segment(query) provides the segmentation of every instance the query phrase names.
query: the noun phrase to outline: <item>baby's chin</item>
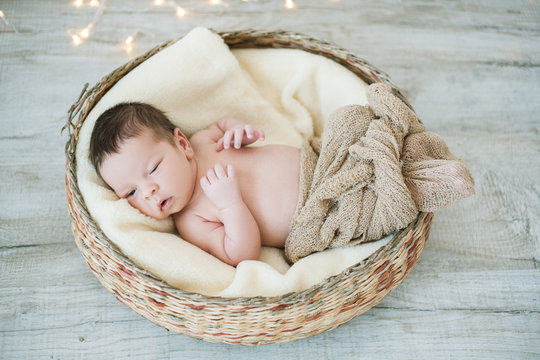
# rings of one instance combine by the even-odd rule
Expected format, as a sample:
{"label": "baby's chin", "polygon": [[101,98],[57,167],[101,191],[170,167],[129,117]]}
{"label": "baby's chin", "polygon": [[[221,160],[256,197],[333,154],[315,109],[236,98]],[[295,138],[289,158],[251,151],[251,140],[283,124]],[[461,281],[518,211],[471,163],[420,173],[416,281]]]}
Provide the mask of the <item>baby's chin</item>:
{"label": "baby's chin", "polygon": [[161,216],[153,216],[154,219],[159,220],[164,220],[169,218],[169,215],[167,214],[165,214]]}
{"label": "baby's chin", "polygon": [[141,213],[153,219],[158,220],[164,220],[168,218],[170,216],[167,214],[152,214],[145,212],[140,209],[136,209]]}

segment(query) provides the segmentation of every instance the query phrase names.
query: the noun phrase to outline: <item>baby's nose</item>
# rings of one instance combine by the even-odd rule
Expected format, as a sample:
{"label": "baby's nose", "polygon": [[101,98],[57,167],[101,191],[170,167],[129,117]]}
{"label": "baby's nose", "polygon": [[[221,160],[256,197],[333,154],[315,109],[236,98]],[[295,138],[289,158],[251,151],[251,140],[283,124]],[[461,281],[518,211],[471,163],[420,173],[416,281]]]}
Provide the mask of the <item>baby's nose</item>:
{"label": "baby's nose", "polygon": [[158,185],[156,184],[149,184],[148,189],[147,187],[146,196],[144,196],[148,199],[152,199],[157,193],[159,189]]}

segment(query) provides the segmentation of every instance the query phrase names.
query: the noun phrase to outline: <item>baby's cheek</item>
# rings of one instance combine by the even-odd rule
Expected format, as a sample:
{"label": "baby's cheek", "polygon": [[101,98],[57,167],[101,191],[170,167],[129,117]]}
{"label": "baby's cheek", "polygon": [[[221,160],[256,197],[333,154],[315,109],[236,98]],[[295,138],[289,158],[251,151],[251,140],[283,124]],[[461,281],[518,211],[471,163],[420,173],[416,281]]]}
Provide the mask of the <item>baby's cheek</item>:
{"label": "baby's cheek", "polygon": [[127,200],[130,205],[135,208],[137,208],[136,204],[135,206],[135,201],[130,198],[127,199]]}
{"label": "baby's cheek", "polygon": [[130,198],[129,200],[128,198],[128,203],[134,208],[138,210],[142,213],[148,215],[144,210],[145,209],[141,206],[140,201],[137,200],[139,199],[134,199]]}

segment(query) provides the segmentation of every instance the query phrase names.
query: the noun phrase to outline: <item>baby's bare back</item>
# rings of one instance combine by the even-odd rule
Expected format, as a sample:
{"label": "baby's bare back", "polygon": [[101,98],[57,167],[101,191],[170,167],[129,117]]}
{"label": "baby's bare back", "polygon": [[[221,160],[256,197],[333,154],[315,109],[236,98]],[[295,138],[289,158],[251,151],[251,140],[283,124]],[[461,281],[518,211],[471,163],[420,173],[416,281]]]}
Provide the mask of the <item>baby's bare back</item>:
{"label": "baby's bare back", "polygon": [[[218,163],[224,165],[231,164],[235,169],[243,199],[258,225],[263,245],[283,248],[297,204],[299,188],[300,150],[294,147],[281,145],[271,145],[256,147],[245,147],[238,149],[229,149],[218,152],[215,151],[215,144],[209,144],[195,150],[198,155],[198,179],[205,175],[208,170]],[[201,203],[197,207],[202,211],[212,213],[212,207],[208,201],[201,197]],[[196,189],[196,193],[203,190]]]}

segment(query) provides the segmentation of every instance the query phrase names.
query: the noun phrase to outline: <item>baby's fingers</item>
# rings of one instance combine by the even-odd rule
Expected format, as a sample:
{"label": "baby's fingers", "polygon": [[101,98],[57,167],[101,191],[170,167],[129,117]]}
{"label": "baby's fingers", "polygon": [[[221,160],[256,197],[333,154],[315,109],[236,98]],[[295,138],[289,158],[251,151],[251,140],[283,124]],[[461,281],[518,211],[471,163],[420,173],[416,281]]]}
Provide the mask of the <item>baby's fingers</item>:
{"label": "baby's fingers", "polygon": [[254,135],[254,131],[252,126],[248,124],[248,125],[245,126],[245,132],[247,136],[248,139],[252,139]]}
{"label": "baby's fingers", "polygon": [[218,152],[224,149],[224,143],[223,138],[221,138],[217,141],[216,146],[216,151]]}
{"label": "baby's fingers", "polygon": [[204,177],[201,177],[200,182],[201,187],[205,193],[207,190],[210,186],[211,185],[206,176],[202,176]]}
{"label": "baby's fingers", "polygon": [[211,184],[215,183],[218,179],[218,176],[217,176],[214,168],[210,168],[207,172],[206,177],[208,180],[210,184]]}
{"label": "baby's fingers", "polygon": [[214,170],[216,175],[218,179],[223,179],[227,177],[227,172],[226,174],[225,170],[221,164],[217,163],[216,163],[214,167]]}
{"label": "baby's fingers", "polygon": [[235,134],[234,130],[227,130],[224,135],[223,138],[223,145],[224,149],[228,149],[230,147],[231,141],[233,138],[233,137]]}
{"label": "baby's fingers", "polygon": [[257,139],[262,140],[266,139],[265,138],[265,134],[264,131],[260,130],[254,130],[254,135]]}
{"label": "baby's fingers", "polygon": [[235,171],[233,166],[229,164],[227,166],[227,173],[229,178],[234,178],[235,176]]}
{"label": "baby's fingers", "polygon": [[244,128],[234,129],[234,146],[237,150],[238,149],[241,147],[244,133]]}

